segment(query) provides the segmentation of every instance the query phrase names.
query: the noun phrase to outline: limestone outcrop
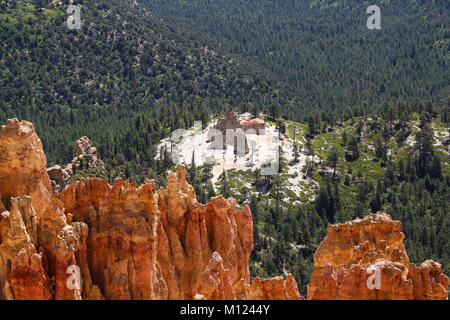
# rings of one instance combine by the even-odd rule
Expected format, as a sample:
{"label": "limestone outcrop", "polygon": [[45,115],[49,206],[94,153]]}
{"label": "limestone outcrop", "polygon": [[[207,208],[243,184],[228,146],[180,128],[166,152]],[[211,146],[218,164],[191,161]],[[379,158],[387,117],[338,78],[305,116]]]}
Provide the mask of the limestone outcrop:
{"label": "limestone outcrop", "polygon": [[97,149],[93,147],[88,137],[85,136],[77,140],[75,147],[77,156],[67,165],[63,168],[58,165],[52,167],[46,170],[49,176],[52,184],[52,191],[61,192],[70,183],[70,179],[78,172],[83,170],[86,172],[94,171],[94,175],[97,176],[105,173],[104,163],[98,159]]}
{"label": "limestone outcrop", "polygon": [[442,273],[440,264],[433,261],[425,261],[419,268],[410,262],[402,242],[404,238],[399,221],[393,221],[389,215],[378,213],[366,217],[342,224],[328,226],[328,234],[317,250],[314,257],[314,270],[308,288],[308,299],[324,299],[328,300],[343,299],[367,300],[416,299],[447,299],[449,281],[446,275]]}
{"label": "limestone outcrop", "polygon": [[[249,153],[249,148],[246,133],[247,130],[253,130],[253,133],[259,134],[264,132],[264,122],[258,119],[250,120],[245,119],[245,120],[238,118],[237,114],[230,110],[229,110],[224,118],[219,119],[214,128],[215,131],[211,131],[209,134],[212,141],[215,141],[214,147],[218,149],[227,149],[227,146],[232,146],[235,153]],[[220,139],[216,136],[220,133]]]}

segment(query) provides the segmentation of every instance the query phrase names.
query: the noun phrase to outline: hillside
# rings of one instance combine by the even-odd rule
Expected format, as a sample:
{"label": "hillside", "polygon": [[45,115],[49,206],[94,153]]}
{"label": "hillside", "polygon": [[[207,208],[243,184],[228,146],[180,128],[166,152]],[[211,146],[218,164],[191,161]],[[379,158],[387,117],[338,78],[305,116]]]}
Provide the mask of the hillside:
{"label": "hillside", "polygon": [[[286,0],[282,1],[262,0],[226,0],[220,1],[198,0],[187,1],[177,0],[140,0],[139,2],[161,15],[167,21],[185,29],[192,29],[204,36],[213,47],[238,55],[242,55],[270,69],[283,81],[297,87],[301,100],[299,104],[307,108],[331,109],[339,112],[347,108],[359,108],[370,109],[378,104],[399,99],[425,99],[443,105],[450,94],[450,7],[447,0],[425,1],[374,1],[370,3],[354,0]],[[367,30],[366,21],[369,16],[365,11],[371,3],[381,7],[381,30]],[[302,110],[292,110],[290,117],[302,117]]]}
{"label": "hillside", "polygon": [[[384,211],[401,224],[408,259],[417,264],[431,258],[442,263],[442,271],[450,275],[450,149],[449,6],[446,1],[382,1],[382,31],[369,31],[365,26],[367,15],[361,1],[316,0],[312,1],[229,0],[217,1],[141,0],[139,6],[124,0],[77,1],[81,8],[82,28],[78,31],[66,28],[67,2],[36,0],[0,1],[0,123],[6,123],[4,141],[0,148],[0,192],[0,212],[13,206],[13,197],[22,197],[11,217],[15,222],[31,200],[38,216],[46,211],[52,192],[60,191],[64,207],[55,202],[42,222],[51,234],[61,231],[49,225],[67,209],[74,210],[59,227],[77,229],[66,239],[81,242],[85,223],[101,237],[114,236],[113,225],[120,225],[127,241],[151,247],[156,209],[163,213],[168,236],[158,230],[164,247],[159,248],[160,259],[183,279],[206,272],[219,274],[223,283],[228,276],[213,251],[233,243],[240,249],[223,258],[227,268],[239,268],[231,282],[237,286],[241,278],[257,287],[271,284],[260,278],[294,275],[273,280],[284,288],[297,286],[304,297],[314,269],[314,257],[330,225],[353,221],[357,225],[379,219],[399,229],[401,225],[375,213]],[[263,150],[253,145],[257,138],[248,136],[250,152],[240,158],[233,153],[225,163],[222,152],[211,164],[204,164],[204,157],[212,155],[209,131],[230,109],[248,121],[265,122],[267,141],[280,132],[281,144],[266,151],[269,158],[280,161],[276,174],[263,175],[264,160],[252,158]],[[129,262],[111,260],[106,254],[125,254],[98,241],[93,252],[111,274],[107,276],[95,269],[85,296],[102,297],[150,297],[150,286],[161,298],[169,297],[163,286],[151,284],[142,291],[117,286],[111,281]],[[251,229],[247,220],[237,238],[219,238],[225,226],[213,219],[196,219],[225,208],[238,217],[247,219],[251,211]],[[210,223],[209,234],[215,234],[214,246],[180,246],[186,237],[184,218],[191,227]],[[183,293],[170,273],[161,275],[156,262],[151,265],[153,275],[168,280],[172,297],[194,297],[201,281],[195,277],[195,286]],[[27,229],[19,230],[32,257],[39,254],[35,231]],[[169,142],[172,131],[187,128],[188,141],[179,145]],[[181,255],[193,248],[206,254],[198,261],[195,252],[186,253],[198,264],[178,265]],[[81,199],[70,198],[82,188],[89,197],[89,209]],[[98,209],[95,189],[101,191],[109,204]],[[174,150],[181,150],[185,172],[173,160]],[[55,238],[45,238],[45,228],[41,239],[53,255]],[[183,212],[177,205],[178,194],[193,207]],[[37,158],[38,168],[26,162],[28,153]],[[441,270],[436,264],[425,263],[421,270]],[[24,166],[23,174],[16,177],[16,160]],[[56,270],[39,271],[38,277],[55,275]],[[126,196],[117,200],[115,190],[128,179],[120,188]],[[41,286],[39,295],[47,297],[50,286]],[[16,262],[20,267],[29,256],[20,254]],[[130,210],[114,211],[109,206],[124,207],[130,203]],[[174,247],[174,256],[167,256],[169,241]],[[142,244],[140,225],[148,227]],[[101,216],[98,221],[88,215],[96,210]],[[151,190],[151,200],[139,192]],[[80,246],[76,254],[85,254],[87,249]],[[207,291],[209,297],[226,294]],[[245,258],[236,266],[236,255]],[[387,258],[386,268],[396,262]],[[335,267],[348,263],[340,259]],[[129,263],[141,267],[138,260]],[[34,140],[18,143],[32,136]],[[335,271],[327,270],[332,279]],[[251,233],[253,250],[249,247]]]}
{"label": "hillside", "polygon": [[205,44],[186,34],[182,34],[160,20],[148,11],[133,9],[121,1],[80,1],[82,24],[81,30],[69,30],[66,25],[67,16],[67,5],[51,1],[11,0],[0,2],[0,63],[2,71],[0,75],[0,121],[15,117],[32,121],[41,136],[51,164],[68,162],[74,154],[71,148],[75,140],[87,134],[99,147],[102,157],[106,160],[140,166],[139,172],[154,165],[148,162],[152,157],[154,143],[164,137],[173,129],[191,126],[195,118],[207,120],[210,115],[232,106],[251,104],[262,109],[273,103],[284,105],[290,98],[291,92],[278,84],[265,69],[249,67],[238,60],[209,49]]}

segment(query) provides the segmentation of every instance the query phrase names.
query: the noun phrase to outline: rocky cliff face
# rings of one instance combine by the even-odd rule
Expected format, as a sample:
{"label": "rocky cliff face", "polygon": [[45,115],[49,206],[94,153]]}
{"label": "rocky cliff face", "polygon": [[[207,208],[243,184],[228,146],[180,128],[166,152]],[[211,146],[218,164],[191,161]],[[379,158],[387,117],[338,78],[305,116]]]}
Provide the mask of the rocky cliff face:
{"label": "rocky cliff face", "polygon": [[41,141],[35,132],[32,124],[28,122],[24,121],[20,123],[16,118],[12,120],[8,120],[6,125],[2,127],[0,135],[0,198],[7,210],[11,207],[11,197],[17,197],[30,196],[32,204],[39,218],[46,209],[50,201],[51,195],[51,183],[46,171],[46,158]]}
{"label": "rocky cliff face", "polygon": [[308,288],[308,299],[381,299],[385,300],[398,299],[447,299],[449,280],[442,272],[440,264],[430,260],[426,261],[419,267],[410,262],[402,242],[404,238],[399,221],[393,221],[389,215],[380,213],[342,224],[328,226],[328,234],[315,253],[314,270]]}
{"label": "rocky cliff face", "polygon": [[2,128],[0,138],[0,299],[253,299],[300,299],[295,279],[289,274],[288,278],[256,279],[251,283],[248,262],[253,245],[252,234],[252,218],[250,209],[236,210],[234,199],[214,198],[205,206],[197,202],[193,189],[186,181],[186,170],[182,167],[169,175],[167,189],[155,190],[154,181],[148,181],[142,186],[116,179],[113,185],[102,179],[84,179],[52,196],[50,182],[46,169],[46,160],[41,144],[30,123],[11,120]]}

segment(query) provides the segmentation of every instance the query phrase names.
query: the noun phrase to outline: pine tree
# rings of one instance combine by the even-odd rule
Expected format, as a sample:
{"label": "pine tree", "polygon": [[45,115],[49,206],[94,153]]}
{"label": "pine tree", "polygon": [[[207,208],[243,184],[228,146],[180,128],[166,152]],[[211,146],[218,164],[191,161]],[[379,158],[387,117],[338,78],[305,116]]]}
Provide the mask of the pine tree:
{"label": "pine tree", "polygon": [[339,188],[338,184],[335,184],[334,195],[336,206],[336,208],[338,212],[341,210],[341,201],[340,197]]}
{"label": "pine tree", "polygon": [[344,146],[346,145],[348,141],[346,140],[348,140],[347,133],[345,130],[343,130],[342,135],[342,145]]}
{"label": "pine tree", "polygon": [[316,132],[316,125],[315,118],[311,115],[308,120],[308,131],[310,136],[314,136]]}
{"label": "pine tree", "polygon": [[329,165],[332,169],[333,167],[333,179],[334,179],[336,175],[336,171],[339,160],[339,152],[337,148],[333,146],[327,158],[327,165]]}
{"label": "pine tree", "polygon": [[381,137],[378,137],[377,141],[376,150],[376,157],[382,159],[384,162],[386,159],[386,152],[385,145],[383,142]]}
{"label": "pine tree", "polygon": [[269,111],[270,117],[272,121],[276,121],[279,115],[279,110],[278,106],[274,103],[273,102],[270,106]]}
{"label": "pine tree", "polygon": [[435,178],[442,179],[442,172],[441,159],[439,155],[437,154],[435,154],[432,159],[430,169],[430,176],[431,178]]}
{"label": "pine tree", "polygon": [[293,140],[293,162],[294,164],[298,163],[299,152],[298,147],[296,141],[296,129],[294,125]]}
{"label": "pine tree", "polygon": [[372,201],[371,199],[370,206],[373,214],[377,212],[381,209],[382,203],[381,189],[379,184],[378,184],[373,194]]}
{"label": "pine tree", "polygon": [[346,159],[349,161],[354,161],[358,159],[359,157],[358,141],[356,137],[352,137],[349,142],[348,144],[348,148],[346,154]]}
{"label": "pine tree", "polygon": [[401,181],[405,181],[406,179],[407,174],[406,173],[406,169],[404,159],[400,159],[398,164],[399,180]]}
{"label": "pine tree", "polygon": [[188,180],[192,185],[195,183],[198,174],[196,165],[195,160],[195,150],[193,150],[192,155],[191,164],[189,168],[188,175]]}
{"label": "pine tree", "polygon": [[278,174],[282,173],[283,168],[285,167],[284,158],[284,152],[282,146],[281,139],[280,135],[281,135],[280,131],[278,132],[279,138],[278,136],[279,141],[278,150]]}
{"label": "pine tree", "polygon": [[314,150],[311,139],[308,139],[307,137],[306,142],[306,150],[308,151],[308,155],[314,156]]}
{"label": "pine tree", "polygon": [[255,119],[258,115],[258,109],[256,104],[254,104],[253,103],[252,114]]}
{"label": "pine tree", "polygon": [[221,180],[220,179],[221,184],[219,190],[219,194],[221,194],[224,198],[228,198],[231,196],[230,193],[228,182],[227,173],[224,168]]}
{"label": "pine tree", "polygon": [[209,181],[207,187],[208,192],[207,195],[208,199],[210,199],[217,196],[216,195],[216,194],[213,186],[211,181]]}
{"label": "pine tree", "polygon": [[259,212],[257,199],[255,195],[251,195],[249,207],[253,217],[254,225],[257,224],[259,217]]}
{"label": "pine tree", "polygon": [[203,187],[200,183],[196,183],[196,187],[195,190],[197,197],[197,199],[200,203],[205,204],[208,202],[208,198],[205,192]]}

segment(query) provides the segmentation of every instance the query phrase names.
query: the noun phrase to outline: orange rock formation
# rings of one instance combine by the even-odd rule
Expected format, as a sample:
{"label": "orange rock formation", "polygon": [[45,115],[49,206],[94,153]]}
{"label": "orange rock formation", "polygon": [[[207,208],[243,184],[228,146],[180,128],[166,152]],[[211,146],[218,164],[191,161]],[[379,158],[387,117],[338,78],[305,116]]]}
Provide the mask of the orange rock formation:
{"label": "orange rock formation", "polygon": [[32,124],[23,120],[20,124],[16,118],[12,120],[8,120],[6,125],[2,127],[0,135],[0,198],[7,209],[11,206],[10,201],[11,197],[21,197],[25,195],[31,196],[32,204],[39,218],[46,209],[51,197],[51,185],[50,180],[46,171],[46,158],[41,141],[35,132]]}
{"label": "orange rock formation", "polygon": [[433,261],[425,261],[419,268],[410,262],[402,242],[404,238],[399,221],[393,221],[389,215],[378,213],[366,217],[342,224],[328,226],[328,234],[317,250],[314,257],[314,270],[308,288],[308,298],[333,300],[338,299],[354,299],[358,300],[369,299],[389,300],[394,299],[448,299],[449,278],[441,272],[441,265]]}
{"label": "orange rock formation", "polygon": [[[248,142],[246,136],[250,132],[258,135],[265,134],[265,124],[263,120],[257,119],[249,119],[245,118],[239,119],[237,114],[233,111],[229,110],[224,118],[219,119],[216,124],[214,128],[215,129],[219,130],[222,134],[221,140],[223,144],[223,148],[226,149],[228,145],[233,145],[234,149],[234,152],[238,152],[238,144],[241,143],[240,140],[244,140],[245,146],[242,147],[245,148],[245,153],[249,152]],[[214,132],[210,132],[211,140],[215,142],[216,137]],[[227,138],[227,133],[229,129],[232,136]],[[215,147],[221,148],[222,146],[218,145]]]}
{"label": "orange rock formation", "polygon": [[176,172],[169,175],[167,189],[155,190],[155,181],[148,181],[142,186],[117,178],[112,186],[102,179],[84,179],[52,196],[50,182],[46,169],[46,158],[40,141],[30,123],[10,119],[0,134],[0,299],[247,299],[300,299],[297,286],[291,274],[286,281],[281,277],[266,280],[256,279],[250,284],[249,259],[253,244],[252,216],[248,206],[241,211],[236,209],[234,199],[214,198],[205,206],[198,202],[193,189],[186,181],[186,170],[180,166]]}

